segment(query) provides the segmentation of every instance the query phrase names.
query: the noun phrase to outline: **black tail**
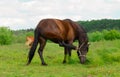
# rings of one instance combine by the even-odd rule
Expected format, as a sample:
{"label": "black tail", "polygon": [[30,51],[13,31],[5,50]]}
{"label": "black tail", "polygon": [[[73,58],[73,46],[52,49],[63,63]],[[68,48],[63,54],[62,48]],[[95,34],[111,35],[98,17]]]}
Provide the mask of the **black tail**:
{"label": "black tail", "polygon": [[38,30],[36,29],[34,33],[34,41],[32,46],[29,52],[28,57],[28,61],[27,65],[29,65],[30,64],[33,57],[38,44],[38,40],[39,34]]}

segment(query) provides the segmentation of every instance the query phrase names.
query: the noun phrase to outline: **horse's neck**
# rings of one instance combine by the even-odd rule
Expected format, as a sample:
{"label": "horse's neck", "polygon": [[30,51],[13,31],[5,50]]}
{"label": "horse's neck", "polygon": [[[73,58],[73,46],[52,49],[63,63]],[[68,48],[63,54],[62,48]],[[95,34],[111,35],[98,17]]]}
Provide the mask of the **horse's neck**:
{"label": "horse's neck", "polygon": [[84,32],[83,32],[79,34],[79,39],[78,37],[79,44],[86,43],[88,42],[88,38],[86,33]]}

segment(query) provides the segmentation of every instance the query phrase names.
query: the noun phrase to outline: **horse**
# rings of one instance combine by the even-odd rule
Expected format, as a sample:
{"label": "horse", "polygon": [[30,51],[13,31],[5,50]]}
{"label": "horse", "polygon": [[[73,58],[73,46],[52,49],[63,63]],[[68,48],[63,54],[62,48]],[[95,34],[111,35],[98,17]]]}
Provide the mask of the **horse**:
{"label": "horse", "polygon": [[[58,44],[59,46],[64,47],[64,56],[63,63],[66,63],[66,58],[68,54],[70,58],[71,56],[71,50],[77,50],[77,54],[81,64],[84,64],[86,60],[86,55],[88,51],[89,47],[88,40],[87,32],[85,31],[83,27],[78,24],[70,19],[66,19],[62,20],[58,19],[42,19],[38,24],[36,28],[35,27],[34,36],[34,41],[30,50],[28,54],[28,60],[27,65],[29,65],[30,64],[35,52],[36,48],[39,42],[40,45],[38,51],[39,56],[40,56],[42,66],[43,65],[47,65],[45,61],[44,62],[43,51],[46,44],[47,40],[51,40],[53,42]],[[78,47],[73,45],[73,42],[76,40],[78,40]]]}
{"label": "horse", "polygon": [[24,43],[28,46],[29,46],[30,49],[33,43],[34,39],[34,37],[32,36],[27,36],[26,39],[26,43]]}

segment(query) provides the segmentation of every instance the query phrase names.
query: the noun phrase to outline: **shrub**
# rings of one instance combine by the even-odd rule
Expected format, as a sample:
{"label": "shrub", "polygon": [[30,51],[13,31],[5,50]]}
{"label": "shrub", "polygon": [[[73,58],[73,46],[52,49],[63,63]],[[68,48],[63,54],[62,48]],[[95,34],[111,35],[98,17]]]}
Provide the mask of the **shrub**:
{"label": "shrub", "polygon": [[13,31],[14,33],[14,37],[13,35],[14,41],[12,42],[17,43],[25,43],[27,35],[28,36],[33,36],[34,32],[32,31],[23,30],[19,30],[17,31]]}
{"label": "shrub", "polygon": [[89,41],[96,42],[94,41],[107,40],[111,40],[120,39],[120,31],[116,30],[113,29],[113,30],[108,31],[110,30],[104,30],[100,32],[98,31],[90,33],[88,33]]}
{"label": "shrub", "polygon": [[89,35],[89,40],[93,42],[102,40],[103,38],[103,34],[101,32],[97,31],[95,32],[87,34]]}
{"label": "shrub", "polygon": [[34,36],[34,32],[32,31],[30,31],[26,33],[26,36]]}
{"label": "shrub", "polygon": [[106,40],[111,40],[120,39],[120,32],[116,30],[105,31],[104,29],[103,33],[105,41]]}
{"label": "shrub", "polygon": [[0,27],[0,45],[7,45],[12,43],[12,32],[9,28],[5,27]]}

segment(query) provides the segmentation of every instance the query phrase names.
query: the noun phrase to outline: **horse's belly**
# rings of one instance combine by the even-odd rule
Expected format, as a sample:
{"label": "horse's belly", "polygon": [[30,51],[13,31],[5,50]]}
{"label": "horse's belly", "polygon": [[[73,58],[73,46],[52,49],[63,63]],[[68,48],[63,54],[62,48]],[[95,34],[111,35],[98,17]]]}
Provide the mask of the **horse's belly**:
{"label": "horse's belly", "polygon": [[47,32],[43,35],[48,39],[55,40],[64,40],[64,39],[61,33],[53,32]]}

